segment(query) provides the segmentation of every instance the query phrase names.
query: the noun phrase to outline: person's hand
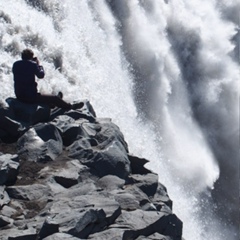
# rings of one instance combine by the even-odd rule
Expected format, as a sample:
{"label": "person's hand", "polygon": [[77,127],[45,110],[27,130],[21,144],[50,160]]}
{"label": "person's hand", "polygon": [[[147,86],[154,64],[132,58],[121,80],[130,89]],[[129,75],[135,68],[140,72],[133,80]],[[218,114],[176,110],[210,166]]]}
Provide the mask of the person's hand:
{"label": "person's hand", "polygon": [[34,57],[33,60],[34,61],[39,65],[39,61],[37,57]]}

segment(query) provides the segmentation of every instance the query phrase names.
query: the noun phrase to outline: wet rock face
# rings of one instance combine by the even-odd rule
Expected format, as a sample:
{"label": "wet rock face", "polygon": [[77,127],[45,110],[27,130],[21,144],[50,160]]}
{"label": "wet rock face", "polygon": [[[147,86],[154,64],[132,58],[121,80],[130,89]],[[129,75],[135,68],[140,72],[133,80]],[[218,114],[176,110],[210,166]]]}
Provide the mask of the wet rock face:
{"label": "wet rock face", "polygon": [[[52,109],[47,121],[43,122],[36,120],[36,123],[25,121],[31,116],[26,116],[24,121],[14,118],[14,113],[7,118],[14,122],[16,133],[13,139],[11,131],[7,128],[11,125],[4,125],[4,138],[0,133],[0,140],[7,142],[0,144],[0,211],[0,239],[43,239],[47,240],[64,239],[125,239],[139,239],[180,240],[182,235],[182,223],[172,211],[172,203],[164,186],[158,182],[158,175],[143,166],[149,161],[129,154],[128,147],[120,130],[110,119],[98,119],[89,101],[85,100],[82,109],[66,111],[59,109]],[[11,108],[2,112],[12,112]],[[13,141],[11,145],[6,139]]]}

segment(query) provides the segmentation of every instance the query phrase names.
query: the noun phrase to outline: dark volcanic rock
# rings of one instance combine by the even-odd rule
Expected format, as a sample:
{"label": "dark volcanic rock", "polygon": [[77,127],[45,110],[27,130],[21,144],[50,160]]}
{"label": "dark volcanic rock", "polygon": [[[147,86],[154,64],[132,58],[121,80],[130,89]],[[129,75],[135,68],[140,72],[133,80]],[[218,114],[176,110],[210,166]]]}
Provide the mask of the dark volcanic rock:
{"label": "dark volcanic rock", "polygon": [[121,215],[115,222],[112,226],[118,228],[124,228],[126,229],[123,236],[123,239],[135,239],[141,235],[148,236],[156,232],[164,235],[174,237],[172,238],[181,240],[182,230],[182,224],[180,220],[178,220],[176,216],[172,214],[166,215],[160,212],[150,212],[137,209],[137,210],[129,212],[123,211]]}
{"label": "dark volcanic rock", "polygon": [[73,118],[66,115],[61,115],[57,117],[51,122],[59,129],[63,142],[64,145],[67,146],[71,145],[75,140],[81,137],[86,137],[87,135],[83,132],[81,126],[80,128],[79,123],[75,123],[75,121]]}
{"label": "dark volcanic rock", "polygon": [[58,224],[50,218],[47,218],[43,224],[43,225],[39,233],[40,240],[41,239],[42,239],[46,237],[55,233],[59,232],[59,224]]}
{"label": "dark volcanic rock", "polygon": [[30,185],[20,186],[15,186],[7,187],[6,190],[11,198],[25,200],[38,200],[41,198],[48,198],[50,193],[50,188],[47,186],[40,184],[34,184]]}
{"label": "dark volcanic rock", "polygon": [[17,179],[19,164],[18,162],[19,160],[17,155],[5,154],[4,155],[0,155],[0,185],[10,185],[15,183]]}
{"label": "dark volcanic rock", "polygon": [[154,196],[156,192],[158,185],[158,176],[157,174],[149,173],[144,175],[136,174],[132,174],[130,177],[130,183],[134,184],[142,190],[148,196]]}
{"label": "dark volcanic rock", "polygon": [[101,124],[88,123],[81,125],[88,134],[88,138],[82,138],[74,142],[68,149],[69,153],[69,157],[76,158],[80,160],[84,164],[91,168],[94,173],[101,177],[112,174],[124,179],[129,175],[130,171],[130,164],[127,153],[128,151],[127,145],[124,139],[122,134],[119,130],[117,126],[110,122],[105,122]]}
{"label": "dark volcanic rock", "polygon": [[112,191],[111,193],[113,194],[115,199],[120,205],[122,210],[132,211],[140,208],[140,206],[139,199],[135,196],[133,194],[122,191]]}
{"label": "dark volcanic rock", "polygon": [[56,233],[54,234],[53,234],[43,239],[44,240],[78,240],[80,239],[69,234],[63,233]]}
{"label": "dark volcanic rock", "polygon": [[4,186],[0,186],[0,208],[2,208],[2,207],[10,202],[10,199],[6,191],[5,192],[5,188]]}
{"label": "dark volcanic rock", "polygon": [[14,142],[17,140],[24,128],[22,126],[20,122],[14,120],[14,115],[13,111],[10,110],[5,108],[0,108],[0,140],[1,138],[3,142],[5,142],[9,143]]}
{"label": "dark volcanic rock", "polygon": [[79,179],[80,179],[80,176],[86,168],[86,167],[81,164],[78,160],[73,160],[66,163],[64,168],[61,170],[54,173],[53,174],[55,181],[61,185],[66,188],[72,187],[72,186],[77,184]]}
{"label": "dark volcanic rock", "polygon": [[[172,203],[164,186],[158,182],[158,175],[144,167],[148,160],[131,155],[128,151],[128,146],[119,128],[109,119],[98,119],[91,105],[87,100],[76,104],[80,107],[75,110],[53,109],[50,116],[51,122],[38,123],[42,120],[49,118],[47,111],[41,117],[41,106],[32,106],[11,100],[10,104],[14,109],[0,109],[4,113],[0,118],[0,122],[7,123],[0,130],[0,140],[7,139],[18,143],[10,148],[13,152],[17,144],[18,155],[0,153],[0,240],[14,239],[23,240],[63,240],[67,239],[122,240],[145,239],[154,240],[181,240],[182,230],[182,222],[172,213]],[[2,147],[6,153],[7,148]]]}
{"label": "dark volcanic rock", "polygon": [[104,211],[101,209],[87,209],[89,210],[84,210],[80,211],[76,210],[68,212],[67,214],[65,213],[61,213],[57,215],[54,219],[59,225],[59,228],[61,232],[65,232],[77,237],[81,238],[85,238],[92,232],[101,230],[105,217]]}
{"label": "dark volcanic rock", "polygon": [[172,209],[172,202],[167,193],[167,190],[165,186],[164,186],[160,183],[158,183],[158,187],[156,192],[152,199],[151,200],[157,208],[160,212],[160,210],[163,206],[163,204],[167,206],[171,209]]}
{"label": "dark volcanic rock", "polygon": [[116,176],[112,175],[108,175],[106,176],[105,176],[98,180],[97,185],[102,188],[107,190],[112,191],[110,190],[120,189],[124,186],[125,182],[126,181]]}
{"label": "dark volcanic rock", "polygon": [[49,120],[50,116],[50,109],[47,105],[29,104],[23,103],[18,100],[14,98],[9,98],[5,100],[8,104],[10,108],[14,113],[14,117],[16,121],[24,122],[30,125],[35,124],[41,122],[46,122]]}
{"label": "dark volcanic rock", "polygon": [[124,229],[118,228],[111,228],[94,234],[89,235],[88,239],[95,240],[104,240],[102,239],[107,240],[108,238],[108,240],[112,239],[117,240],[121,240],[123,239],[123,235],[125,231]]}
{"label": "dark volcanic rock", "polygon": [[140,236],[137,238],[135,239],[138,240],[172,240],[173,238],[162,235],[158,233],[155,233],[147,237],[145,236]]}
{"label": "dark volcanic rock", "polygon": [[0,215],[0,228],[4,227],[10,224],[12,224],[10,223],[14,221],[10,218],[5,216]]}
{"label": "dark volcanic rock", "polygon": [[9,231],[11,232],[7,232],[3,237],[2,240],[36,240],[37,236],[38,236],[35,229],[33,228],[28,228],[30,229],[18,230],[14,230],[16,229]]}
{"label": "dark volcanic rock", "polygon": [[55,158],[61,154],[62,150],[62,140],[60,135],[57,129],[54,125],[46,123],[44,124],[38,124],[28,130],[23,136],[19,138],[18,142],[18,150],[19,148],[18,154],[23,157],[30,161],[34,161],[43,162],[55,160]]}
{"label": "dark volcanic rock", "polygon": [[149,161],[143,158],[139,158],[135,156],[129,155],[128,156],[128,157],[130,161],[132,172],[132,174],[146,174],[151,173],[153,172],[149,170],[144,167],[145,164],[149,162]]}

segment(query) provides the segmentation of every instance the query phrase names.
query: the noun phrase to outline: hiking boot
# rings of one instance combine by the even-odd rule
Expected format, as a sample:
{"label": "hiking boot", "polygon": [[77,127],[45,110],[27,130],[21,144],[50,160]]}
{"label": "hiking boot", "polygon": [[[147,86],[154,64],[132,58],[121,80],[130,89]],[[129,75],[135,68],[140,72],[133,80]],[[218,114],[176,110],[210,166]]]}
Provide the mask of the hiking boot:
{"label": "hiking boot", "polygon": [[80,109],[84,106],[84,103],[82,102],[78,102],[80,103],[76,103],[72,104],[72,108],[73,110]]}
{"label": "hiking boot", "polygon": [[63,98],[63,94],[60,90],[60,92],[58,92],[57,96],[62,99]]}

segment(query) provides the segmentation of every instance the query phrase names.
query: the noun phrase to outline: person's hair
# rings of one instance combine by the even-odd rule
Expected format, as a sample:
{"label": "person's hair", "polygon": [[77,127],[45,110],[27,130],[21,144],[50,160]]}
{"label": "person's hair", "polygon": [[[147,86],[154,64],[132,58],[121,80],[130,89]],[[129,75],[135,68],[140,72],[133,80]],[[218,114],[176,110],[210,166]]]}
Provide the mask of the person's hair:
{"label": "person's hair", "polygon": [[33,58],[34,54],[32,50],[27,48],[28,49],[24,49],[21,54],[22,59],[25,60],[31,60]]}

